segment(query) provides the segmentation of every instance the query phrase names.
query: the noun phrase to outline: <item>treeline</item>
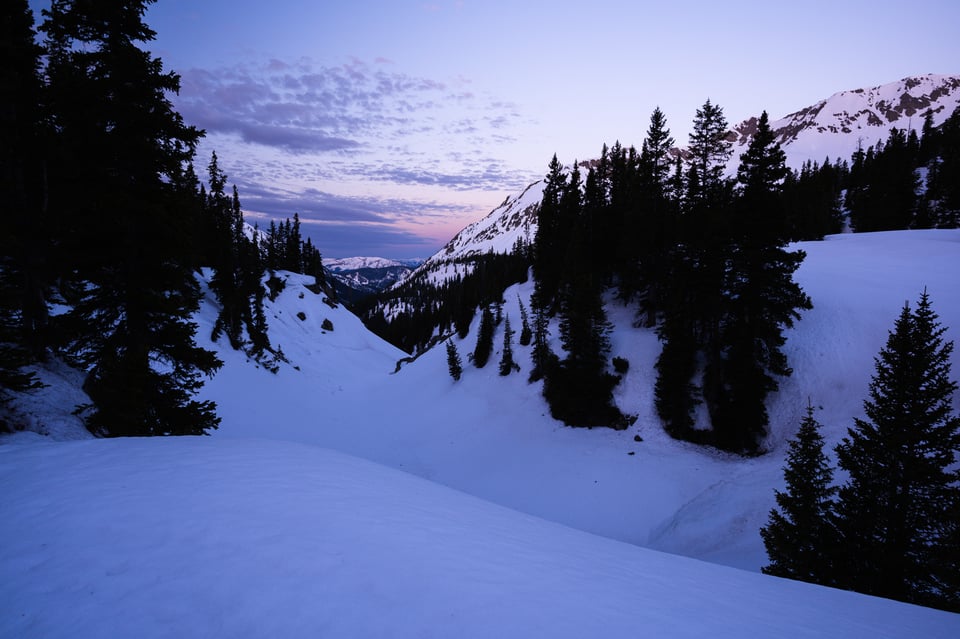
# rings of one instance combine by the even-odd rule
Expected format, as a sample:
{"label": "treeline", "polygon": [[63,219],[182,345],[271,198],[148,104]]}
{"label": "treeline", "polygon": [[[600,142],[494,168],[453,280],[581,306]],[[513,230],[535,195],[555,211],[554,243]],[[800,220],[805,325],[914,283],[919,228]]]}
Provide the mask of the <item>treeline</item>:
{"label": "treeline", "polygon": [[222,307],[215,331],[237,348],[248,338],[255,352],[269,349],[260,282],[265,271],[291,262],[320,274],[320,255],[307,245],[270,253],[274,243],[290,246],[291,226],[267,235],[266,246],[245,235],[237,190],[226,194],[226,178],[212,158],[209,167],[209,191],[199,181],[192,163],[202,131],[186,124],[166,96],[179,90],[179,77],[141,47],[156,35],[142,20],[151,0],[116,3],[85,3],[56,0],[43,12],[42,45],[38,45],[32,12],[25,0],[12,0],[0,10],[5,61],[0,78],[4,107],[0,112],[3,192],[5,196],[0,273],[0,392],[4,395],[37,385],[37,378],[22,367],[58,353],[86,370],[84,388],[93,403],[82,412],[88,428],[97,435],[203,434],[220,423],[213,403],[193,399],[204,378],[222,365],[213,352],[196,346],[193,318],[201,297],[196,273],[202,265],[213,267],[212,287]]}
{"label": "treeline", "polygon": [[442,264],[443,269],[454,270],[454,275],[438,283],[417,279],[409,279],[399,286],[388,289],[369,299],[355,310],[370,330],[394,345],[411,354],[426,350],[440,338],[455,332],[462,338],[468,334],[471,322],[478,308],[501,302],[503,291],[512,284],[527,281],[530,260],[529,247],[521,238],[508,253],[488,253],[451,260]]}

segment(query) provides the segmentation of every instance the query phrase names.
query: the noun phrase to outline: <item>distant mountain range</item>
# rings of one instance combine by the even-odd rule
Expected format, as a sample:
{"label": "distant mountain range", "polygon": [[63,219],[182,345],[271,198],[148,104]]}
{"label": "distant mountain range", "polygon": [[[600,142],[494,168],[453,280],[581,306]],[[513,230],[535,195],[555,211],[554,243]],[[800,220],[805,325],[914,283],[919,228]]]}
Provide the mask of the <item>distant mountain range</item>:
{"label": "distant mountain range", "polygon": [[408,276],[415,267],[422,263],[423,259],[394,260],[377,257],[353,257],[349,258],[324,260],[324,266],[340,300],[347,304],[353,304],[392,285]]}

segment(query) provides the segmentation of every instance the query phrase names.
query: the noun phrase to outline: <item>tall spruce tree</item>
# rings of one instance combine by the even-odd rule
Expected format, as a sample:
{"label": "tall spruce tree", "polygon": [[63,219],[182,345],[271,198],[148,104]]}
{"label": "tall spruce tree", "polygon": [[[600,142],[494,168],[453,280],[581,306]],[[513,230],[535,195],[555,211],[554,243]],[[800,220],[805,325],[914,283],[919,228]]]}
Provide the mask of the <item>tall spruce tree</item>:
{"label": "tall spruce tree", "polygon": [[652,327],[666,304],[669,268],[668,259],[670,247],[675,243],[678,212],[677,201],[670,196],[670,165],[669,152],[675,142],[666,123],[666,117],[658,107],[652,113],[639,160],[638,191],[637,197],[643,223],[639,227],[637,235],[630,239],[635,245],[635,258],[638,262],[638,288],[640,292],[640,311],[646,318],[646,324]]}
{"label": "tall spruce tree", "polygon": [[770,129],[767,115],[764,111],[759,119],[757,130],[741,160],[738,172],[739,196],[731,210],[724,268],[723,299],[720,318],[719,357],[711,369],[711,375],[724,390],[708,402],[716,445],[727,450],[750,454],[758,451],[769,421],[765,405],[766,396],[780,387],[776,377],[791,375],[784,351],[783,327],[792,327],[801,310],[812,308],[811,301],[792,278],[805,256],[803,251],[786,251],[788,229],[781,188],[787,173],[784,154]]}
{"label": "tall spruce tree", "polygon": [[485,304],[482,309],[476,345],[470,359],[477,368],[483,368],[489,360],[490,355],[492,351],[495,326],[494,316],[489,306]]}
{"label": "tall spruce tree", "polygon": [[960,611],[960,585],[957,581],[957,559],[960,555],[956,533],[960,486],[957,464],[960,459],[960,418],[953,412],[951,400],[958,387],[950,377],[952,341],[944,341],[945,328],[941,326],[925,290],[913,311],[906,304],[876,361],[876,371],[870,383],[870,398],[863,403],[867,419],[858,419],[837,448],[838,464],[850,477],[840,489],[836,512],[843,560],[839,565],[835,581],[838,586],[870,594],[918,604]]}
{"label": "tall spruce tree", "polygon": [[[710,408],[716,405],[723,393],[721,377],[717,374],[722,352],[720,331],[726,279],[729,238],[728,218],[732,201],[732,183],[724,174],[726,163],[732,153],[727,136],[727,122],[720,107],[707,100],[697,112],[689,139],[689,157],[683,181],[685,187],[678,230],[679,236],[669,252],[669,294],[666,298],[662,324],[658,328],[658,335],[663,343],[663,349],[657,361],[656,408],[666,430],[676,437],[701,441],[704,435],[692,429],[694,407],[703,399]],[[703,385],[698,388],[692,380],[698,370],[698,360],[704,361]]]}
{"label": "tall spruce tree", "polygon": [[459,381],[463,372],[461,359],[456,347],[451,338],[446,341],[446,350],[448,369],[449,372],[454,381]]}
{"label": "tall spruce tree", "polygon": [[504,334],[502,351],[498,369],[501,376],[506,376],[519,369],[513,358],[512,340],[514,332],[511,328],[509,319],[509,315],[506,315],[504,321]]}
{"label": "tall spruce tree", "polygon": [[521,331],[519,339],[519,344],[525,346],[529,345],[531,342],[533,337],[533,333],[529,322],[529,318],[526,307],[518,295],[518,301],[521,317]]}
{"label": "tall spruce tree", "polygon": [[45,140],[41,109],[41,83],[39,72],[40,47],[36,46],[33,15],[26,0],[11,0],[0,9],[0,88],[0,159],[0,190],[5,198],[1,222],[4,230],[0,235],[0,401],[5,391],[18,391],[36,387],[38,383],[35,375],[24,370],[26,364],[45,357],[47,342],[47,308],[44,295],[50,230],[46,225],[43,184]]}
{"label": "tall spruce tree", "polygon": [[809,404],[795,439],[790,441],[783,473],[786,485],[786,492],[774,491],[777,507],[771,510],[767,525],[760,530],[770,563],[761,569],[764,573],[823,585],[832,584],[832,562],[835,544],[832,522],[836,487],[832,485],[833,470],[823,449],[824,443],[819,422],[815,419],[813,407]]}
{"label": "tall spruce tree", "polygon": [[201,376],[211,374],[221,365],[213,353],[197,347],[194,338],[196,327],[190,320],[200,298],[194,275],[189,230],[198,226],[194,211],[176,206],[183,201],[175,191],[202,132],[185,124],[166,96],[179,89],[179,76],[163,71],[161,61],[139,47],[156,35],[142,20],[151,0],[110,3],[52,0],[42,30],[46,33],[48,96],[58,144],[50,172],[50,206],[62,228],[62,248],[71,278],[79,282],[81,294],[71,313],[73,350],[89,371],[84,387],[94,403],[86,424],[93,433],[107,435],[202,434],[219,424],[213,403],[191,399],[202,383]]}
{"label": "tall spruce tree", "polygon": [[561,285],[559,295],[559,313],[560,339],[565,351],[563,359],[546,369],[543,393],[550,406],[553,417],[573,426],[623,426],[623,416],[613,404],[612,390],[619,379],[606,370],[610,350],[609,335],[610,328],[603,306],[602,294],[604,289],[602,276],[591,269],[590,251],[595,219],[587,198],[582,198],[579,173],[575,163],[560,202],[561,209],[568,228],[567,272]]}

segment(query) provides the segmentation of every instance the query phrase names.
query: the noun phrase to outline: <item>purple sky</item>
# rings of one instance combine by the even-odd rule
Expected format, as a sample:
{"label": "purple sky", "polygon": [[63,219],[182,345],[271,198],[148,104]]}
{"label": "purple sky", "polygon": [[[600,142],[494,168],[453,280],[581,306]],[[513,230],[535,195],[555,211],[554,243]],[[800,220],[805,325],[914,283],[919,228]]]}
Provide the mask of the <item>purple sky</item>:
{"label": "purple sky", "polygon": [[237,184],[248,221],[264,224],[299,212],[304,228],[325,256],[427,257],[463,227],[485,215],[508,195],[542,176],[554,151],[564,163],[596,156],[604,142],[640,145],[653,108],[660,106],[677,141],[685,144],[695,110],[709,97],[733,123],[767,110],[774,120],[842,90],[873,86],[924,73],[960,74],[960,3],[955,0],[758,2],[499,0],[302,0],[294,1],[161,0],[147,13],[147,21],[159,34],[151,49],[182,76],[182,90],[174,102],[187,121],[208,131],[197,161],[199,171],[215,149],[231,183]]}

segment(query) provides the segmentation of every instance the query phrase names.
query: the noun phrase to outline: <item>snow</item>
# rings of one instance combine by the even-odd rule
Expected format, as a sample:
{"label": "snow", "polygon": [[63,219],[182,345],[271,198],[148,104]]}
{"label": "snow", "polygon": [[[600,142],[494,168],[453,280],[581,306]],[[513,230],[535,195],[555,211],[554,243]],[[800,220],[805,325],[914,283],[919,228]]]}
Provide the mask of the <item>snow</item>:
{"label": "snow", "polygon": [[599,538],[496,506],[420,479],[328,450],[274,441],[180,438],[160,440],[102,440],[50,446],[7,446],[0,449],[0,480],[17,488],[6,496],[1,569],[9,578],[0,583],[0,635],[11,637],[476,637],[635,637],[639,632],[671,637],[742,637],[895,637],[900,636],[953,637],[960,626],[955,615],[720,567]]}
{"label": "snow", "polygon": [[[861,412],[875,358],[904,302],[914,303],[925,286],[951,340],[960,332],[960,293],[954,279],[960,265],[960,229],[843,235],[797,245],[809,255],[796,276],[816,306],[788,333],[787,352],[795,372],[769,402],[772,429],[767,456],[747,460],[668,439],[655,419],[652,406],[653,363],[660,347],[652,331],[633,328],[633,311],[610,301],[613,351],[631,364],[615,395],[620,408],[639,417],[628,431],[569,429],[551,419],[537,387],[528,385],[529,348],[513,344],[522,373],[500,378],[495,359],[480,371],[466,363],[477,329],[456,343],[465,363],[464,378],[455,383],[447,374],[445,348],[435,348],[396,370],[405,354],[372,335],[343,307],[333,308],[305,288],[313,279],[289,274],[286,288],[268,308],[272,340],[290,360],[273,375],[239,353],[217,347],[226,365],[206,386],[201,396],[217,401],[224,423],[210,438],[53,441],[78,434],[65,423],[47,438],[25,433],[0,438],[0,637],[196,636],[457,637],[567,636],[960,637],[960,616],[757,574],[766,559],[758,532],[781,487],[786,440],[795,433],[809,397],[830,445],[838,441]],[[35,396],[33,419],[40,424],[69,413],[69,384],[58,384]],[[520,329],[518,296],[529,307],[531,282],[505,291],[505,310],[515,331]],[[217,311],[208,301],[197,316],[201,337],[209,335]],[[960,354],[953,352],[954,379],[960,374]]]}
{"label": "snow", "polygon": [[366,268],[375,269],[381,269],[393,267],[415,267],[424,261],[420,259],[396,260],[378,257],[351,257],[347,258],[323,259],[324,266],[329,270],[335,272],[352,271]]}

